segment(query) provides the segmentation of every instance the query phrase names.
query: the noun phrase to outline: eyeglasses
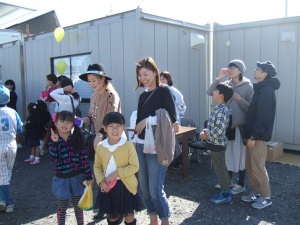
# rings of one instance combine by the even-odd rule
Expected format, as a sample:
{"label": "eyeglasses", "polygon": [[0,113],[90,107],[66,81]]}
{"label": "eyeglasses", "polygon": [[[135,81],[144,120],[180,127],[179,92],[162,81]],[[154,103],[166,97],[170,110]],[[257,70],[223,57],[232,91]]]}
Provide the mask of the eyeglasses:
{"label": "eyeglasses", "polygon": [[230,66],[230,67],[227,68],[231,70],[238,68],[234,66]]}

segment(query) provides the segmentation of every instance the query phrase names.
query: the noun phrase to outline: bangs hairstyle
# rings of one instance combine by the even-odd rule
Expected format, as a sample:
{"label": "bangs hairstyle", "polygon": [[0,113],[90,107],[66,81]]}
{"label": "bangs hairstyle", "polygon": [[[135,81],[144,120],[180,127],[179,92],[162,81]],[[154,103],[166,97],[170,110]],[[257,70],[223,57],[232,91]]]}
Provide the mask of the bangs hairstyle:
{"label": "bangs hairstyle", "polygon": [[124,117],[121,113],[117,112],[111,112],[107,114],[106,115],[103,120],[103,125],[106,127],[110,124],[114,123],[122,125],[125,125],[126,122]]}
{"label": "bangs hairstyle", "polygon": [[55,122],[59,121],[57,120],[66,121],[70,121],[74,123],[74,118],[75,120],[74,114],[68,111],[62,111],[58,113],[57,113]]}
{"label": "bangs hairstyle", "polygon": [[140,87],[144,87],[144,84],[141,83],[138,78],[139,72],[142,68],[146,68],[146,69],[150,70],[156,74],[155,80],[156,84],[156,87],[160,86],[161,82],[160,81],[160,73],[158,68],[155,62],[151,57],[146,57],[148,58],[141,59],[136,65],[136,73],[137,85],[135,89],[135,90],[139,88]]}
{"label": "bangs hairstyle", "polygon": [[5,80],[5,85],[12,85],[13,86],[12,89],[13,90],[15,91],[16,87],[15,89],[15,82],[12,80],[7,80],[6,82]]}
{"label": "bangs hairstyle", "polygon": [[239,80],[240,82],[243,78],[243,75],[239,68],[236,64],[232,63],[231,63],[227,66],[229,67],[233,67],[231,66],[238,68],[238,69],[240,72],[239,76]]}
{"label": "bangs hairstyle", "polygon": [[171,72],[165,71],[161,73],[160,76],[161,77],[165,78],[167,80],[168,86],[173,86],[173,82],[172,75],[169,73]]}

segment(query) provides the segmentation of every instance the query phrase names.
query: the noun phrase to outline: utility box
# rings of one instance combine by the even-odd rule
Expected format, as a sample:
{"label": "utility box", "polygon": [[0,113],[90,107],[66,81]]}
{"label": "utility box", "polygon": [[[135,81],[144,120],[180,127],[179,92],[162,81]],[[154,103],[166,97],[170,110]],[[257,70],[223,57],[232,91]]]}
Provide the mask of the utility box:
{"label": "utility box", "polygon": [[269,161],[273,161],[283,156],[283,143],[275,141],[271,141],[267,143],[267,159],[265,160]]}

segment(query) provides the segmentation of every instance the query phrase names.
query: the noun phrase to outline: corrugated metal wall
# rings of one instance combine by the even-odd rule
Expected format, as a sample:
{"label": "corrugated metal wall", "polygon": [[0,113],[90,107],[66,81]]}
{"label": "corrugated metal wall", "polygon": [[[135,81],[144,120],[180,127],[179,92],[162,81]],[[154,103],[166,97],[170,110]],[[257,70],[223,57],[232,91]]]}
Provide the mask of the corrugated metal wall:
{"label": "corrugated metal wall", "polygon": [[[278,77],[281,82],[281,88],[276,92],[277,100],[277,110],[274,130],[273,131],[273,140],[281,141],[285,143],[285,148],[296,149],[300,150],[300,93],[299,89],[300,81],[300,49],[298,44],[300,40],[300,33],[299,29],[300,25],[300,17],[296,17],[284,19],[258,22],[226,26],[215,26],[214,39],[214,78],[218,75],[220,68],[227,66],[229,61],[236,58],[242,59],[245,63],[247,67],[246,76],[254,82],[253,75],[253,71],[256,67],[256,61],[264,61],[269,60],[273,62],[278,72]],[[283,33],[289,33],[295,36],[295,41],[286,41],[282,40]]]}
{"label": "corrugated metal wall", "polygon": [[19,41],[15,41],[13,42],[1,45],[0,50],[0,70],[1,78],[0,76],[1,81],[0,81],[4,86],[5,81],[9,79],[13,80],[15,82],[16,88],[16,92],[18,96],[17,106],[17,110],[20,116],[23,118],[26,116],[26,110],[24,109],[25,105],[24,103],[26,98],[25,99],[24,90],[24,82],[25,76],[23,70],[22,51],[23,47],[21,42]]}
{"label": "corrugated metal wall", "polygon": [[[174,86],[178,88],[183,93],[187,106],[186,116],[193,116],[202,123],[208,117],[207,104],[207,97],[205,93],[207,82],[208,37],[209,32],[199,26],[186,24],[168,19],[149,15],[143,13],[138,10],[126,12],[101,19],[65,28],[65,36],[61,42],[57,43],[54,38],[52,33],[49,33],[25,39],[25,65],[27,81],[25,86],[27,90],[26,98],[28,102],[36,100],[39,96],[40,91],[43,90],[46,83],[46,75],[51,72],[50,61],[51,57],[66,56],[85,53],[91,53],[92,58],[92,62],[100,62],[104,64],[106,71],[113,79],[112,83],[116,89],[120,96],[122,104],[122,111],[129,126],[129,119],[132,111],[136,110],[139,95],[143,90],[134,91],[136,84],[135,64],[140,58],[150,56],[154,58],[157,63],[160,70],[169,70],[174,78]],[[190,43],[190,37],[191,33],[202,34],[207,41],[207,43],[197,49],[191,48]],[[84,108],[83,112],[86,113],[88,108],[88,104],[80,104]]]}
{"label": "corrugated metal wall", "polygon": [[[21,115],[25,116],[27,103],[38,99],[40,91],[44,89],[46,81],[45,76],[51,72],[51,58],[76,54],[91,53],[93,62],[100,62],[104,64],[107,72],[113,78],[112,82],[121,97],[122,109],[128,124],[131,112],[136,109],[138,97],[142,90],[134,91],[136,85],[135,64],[141,57],[153,56],[161,71],[166,70],[170,71],[174,78],[174,85],[182,92],[187,105],[186,116],[196,117],[201,125],[208,116],[210,98],[206,94],[206,89],[210,82],[209,59],[209,33],[208,28],[143,13],[138,9],[65,28],[65,36],[61,43],[56,43],[52,32],[24,39],[24,61],[25,71],[23,75],[21,66],[22,56],[22,44],[14,42],[0,46],[1,73],[3,81],[10,78],[16,80],[17,92],[19,99],[18,106],[21,111]],[[277,111],[273,139],[284,142],[286,148],[300,150],[300,102],[299,80],[300,56],[299,40],[300,17],[282,19],[224,26],[214,26],[213,75],[217,76],[220,68],[226,66],[231,59],[239,58],[245,61],[247,68],[246,75],[253,81],[252,75],[257,61],[271,60],[278,70],[278,77],[281,81],[281,88],[276,92],[277,98]],[[191,42],[190,38],[192,33],[201,34],[207,41],[197,49],[191,48]],[[295,41],[282,41],[282,35],[287,32],[294,35]],[[88,104],[82,104],[83,112],[87,112]],[[26,94],[22,95],[23,89]]]}

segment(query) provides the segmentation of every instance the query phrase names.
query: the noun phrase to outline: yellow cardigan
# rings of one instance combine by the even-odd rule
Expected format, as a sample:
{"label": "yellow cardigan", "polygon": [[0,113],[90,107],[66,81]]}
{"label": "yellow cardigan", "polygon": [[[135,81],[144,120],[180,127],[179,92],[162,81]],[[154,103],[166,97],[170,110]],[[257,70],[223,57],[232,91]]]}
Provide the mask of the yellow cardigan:
{"label": "yellow cardigan", "polygon": [[131,142],[126,141],[123,145],[118,147],[114,152],[110,152],[106,147],[104,147],[101,142],[97,147],[95,155],[94,172],[98,186],[105,178],[105,172],[107,168],[108,163],[112,154],[114,158],[116,163],[119,177],[126,187],[134,196],[137,192],[137,188],[138,182],[135,174],[137,173],[139,168],[139,164],[137,154],[135,148]]}

